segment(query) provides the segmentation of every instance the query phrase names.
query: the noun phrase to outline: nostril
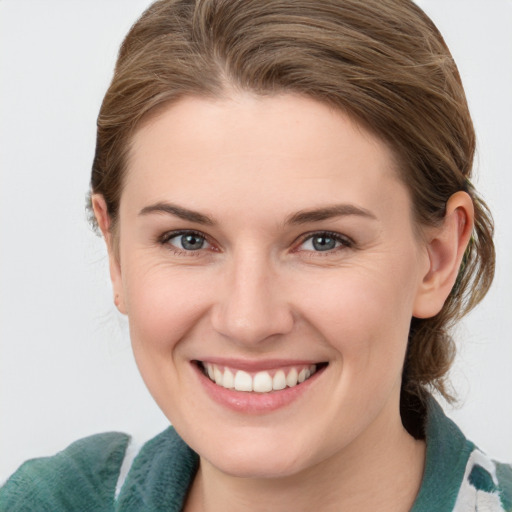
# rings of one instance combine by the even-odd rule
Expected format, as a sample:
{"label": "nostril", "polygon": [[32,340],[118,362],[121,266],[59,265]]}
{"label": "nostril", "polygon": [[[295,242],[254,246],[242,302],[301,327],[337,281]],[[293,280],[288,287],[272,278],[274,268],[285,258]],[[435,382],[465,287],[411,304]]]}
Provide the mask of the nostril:
{"label": "nostril", "polygon": [[243,344],[257,344],[278,336],[290,333],[293,328],[294,322],[291,311],[269,304],[264,305],[260,304],[253,307],[246,307],[242,304],[228,305],[224,305],[212,314],[212,326],[216,332],[236,343]]}

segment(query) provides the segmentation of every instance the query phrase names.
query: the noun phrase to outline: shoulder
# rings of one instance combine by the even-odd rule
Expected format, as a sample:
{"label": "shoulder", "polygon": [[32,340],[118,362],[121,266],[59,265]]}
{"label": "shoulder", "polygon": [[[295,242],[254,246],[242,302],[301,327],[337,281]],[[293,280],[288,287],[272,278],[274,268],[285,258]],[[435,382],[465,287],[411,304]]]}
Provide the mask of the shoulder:
{"label": "shoulder", "polygon": [[493,460],[477,448],[475,447],[468,458],[462,482],[457,499],[455,511],[461,511],[468,510],[468,506],[474,507],[471,510],[481,510],[501,512],[512,512],[512,465],[500,463]]}
{"label": "shoulder", "polygon": [[62,510],[101,511],[106,509],[105,504],[113,501],[118,474],[130,439],[128,435],[114,432],[94,435],[75,442],[55,456],[35,459],[27,461],[17,470],[0,490],[0,510],[21,512],[38,510],[42,512],[47,511],[57,512]]}
{"label": "shoulder", "polygon": [[425,512],[433,510],[437,512],[465,512],[469,510],[491,512],[512,512],[512,466],[496,462],[490,458],[465,437],[458,427],[445,415],[442,409],[434,399],[430,398],[428,403],[426,429],[427,456],[423,481],[413,512]]}
{"label": "shoulder", "polygon": [[498,487],[501,498],[501,500],[504,504],[505,510],[512,512],[512,464],[505,464],[498,462],[494,462],[496,469],[496,478],[498,483]]}
{"label": "shoulder", "polygon": [[198,466],[198,456],[186,445],[173,428],[170,427],[144,444],[140,450],[133,449],[128,435],[120,433],[105,433],[92,436],[77,441],[55,456],[29,460],[21,466],[0,490],[0,510],[11,512],[59,512],[75,510],[82,512],[104,512],[116,509],[126,512],[180,511]]}
{"label": "shoulder", "polygon": [[138,512],[142,510],[149,512],[165,510],[169,512],[181,511],[190,486],[196,473],[199,462],[199,456],[189,448],[177,433],[174,428],[170,427],[144,445],[133,462],[119,490],[117,501],[118,509],[127,512]]}

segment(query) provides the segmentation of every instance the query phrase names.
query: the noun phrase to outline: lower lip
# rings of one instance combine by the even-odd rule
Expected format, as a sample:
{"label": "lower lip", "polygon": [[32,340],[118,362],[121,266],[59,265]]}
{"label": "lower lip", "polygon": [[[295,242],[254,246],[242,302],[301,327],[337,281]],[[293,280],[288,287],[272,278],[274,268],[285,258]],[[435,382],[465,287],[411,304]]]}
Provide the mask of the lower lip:
{"label": "lower lip", "polygon": [[250,414],[260,414],[277,410],[287,406],[299,398],[312,387],[324,371],[325,367],[321,368],[311,377],[296,386],[266,393],[250,392],[245,392],[228,389],[218,385],[208,378],[197,365],[196,363],[192,363],[202,385],[207,393],[215,402],[232,410],[243,413]]}

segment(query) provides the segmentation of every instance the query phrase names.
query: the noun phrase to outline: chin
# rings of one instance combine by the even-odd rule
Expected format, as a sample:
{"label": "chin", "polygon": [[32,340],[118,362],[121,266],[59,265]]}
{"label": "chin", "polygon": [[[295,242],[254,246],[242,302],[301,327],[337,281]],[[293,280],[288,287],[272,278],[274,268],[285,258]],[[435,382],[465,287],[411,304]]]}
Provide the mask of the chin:
{"label": "chin", "polygon": [[[312,454],[310,450],[303,448],[308,445],[290,434],[286,440],[286,436],[265,436],[265,432],[252,432],[248,435],[224,440],[214,439],[207,447],[199,443],[196,450],[202,458],[224,474],[241,478],[281,478],[290,477],[316,464],[320,460],[312,460]],[[317,453],[315,458],[320,458]]]}
{"label": "chin", "polygon": [[260,450],[256,453],[252,450],[247,451],[242,449],[236,453],[229,454],[227,457],[225,453],[217,457],[213,457],[207,461],[223,473],[231,476],[240,478],[271,479],[290,477],[304,470],[307,465],[306,461],[297,454],[295,456],[284,453],[267,453]]}

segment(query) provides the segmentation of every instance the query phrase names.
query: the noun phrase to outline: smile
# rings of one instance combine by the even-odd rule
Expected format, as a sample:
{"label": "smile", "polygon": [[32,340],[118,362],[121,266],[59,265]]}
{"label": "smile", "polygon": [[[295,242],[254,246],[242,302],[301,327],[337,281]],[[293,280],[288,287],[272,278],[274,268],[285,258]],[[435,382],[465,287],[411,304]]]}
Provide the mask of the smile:
{"label": "smile", "polygon": [[228,389],[245,392],[268,393],[295,387],[304,382],[314,375],[321,366],[325,366],[325,364],[317,364],[293,366],[285,368],[278,368],[270,370],[254,372],[249,372],[206,362],[198,362],[200,368],[205,376],[219,386]]}

